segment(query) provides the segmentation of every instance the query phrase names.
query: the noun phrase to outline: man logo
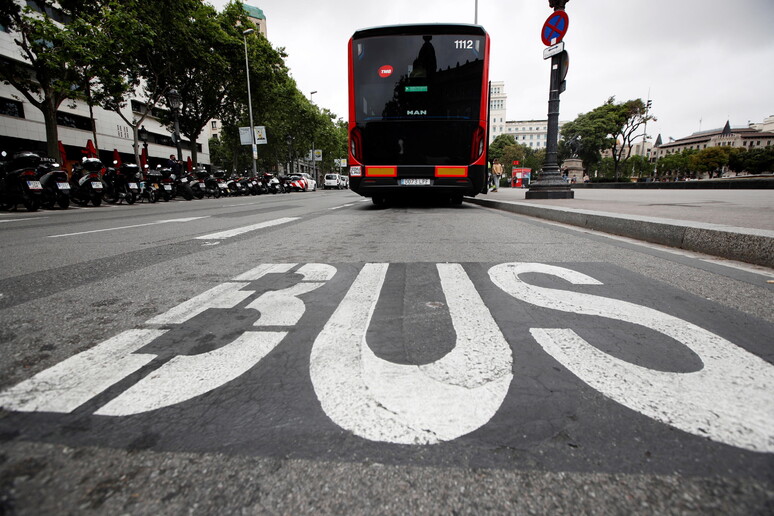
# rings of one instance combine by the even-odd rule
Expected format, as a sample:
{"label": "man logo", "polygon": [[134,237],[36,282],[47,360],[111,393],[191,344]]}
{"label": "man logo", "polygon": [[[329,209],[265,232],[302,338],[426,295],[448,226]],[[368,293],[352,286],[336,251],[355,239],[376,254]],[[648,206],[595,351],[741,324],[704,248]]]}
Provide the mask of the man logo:
{"label": "man logo", "polygon": [[427,115],[427,111],[425,110],[408,110],[407,113],[408,116]]}

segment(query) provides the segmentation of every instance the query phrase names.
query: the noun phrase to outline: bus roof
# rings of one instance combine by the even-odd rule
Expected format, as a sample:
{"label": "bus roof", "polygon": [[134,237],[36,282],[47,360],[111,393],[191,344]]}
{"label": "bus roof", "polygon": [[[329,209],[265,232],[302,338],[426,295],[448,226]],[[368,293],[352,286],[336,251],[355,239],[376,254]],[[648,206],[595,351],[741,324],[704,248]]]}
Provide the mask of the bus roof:
{"label": "bus roof", "polygon": [[479,25],[439,23],[437,24],[418,24],[396,25],[384,26],[368,28],[359,30],[354,33],[353,39],[378,36],[403,35],[434,34],[460,34],[487,35],[483,27]]}

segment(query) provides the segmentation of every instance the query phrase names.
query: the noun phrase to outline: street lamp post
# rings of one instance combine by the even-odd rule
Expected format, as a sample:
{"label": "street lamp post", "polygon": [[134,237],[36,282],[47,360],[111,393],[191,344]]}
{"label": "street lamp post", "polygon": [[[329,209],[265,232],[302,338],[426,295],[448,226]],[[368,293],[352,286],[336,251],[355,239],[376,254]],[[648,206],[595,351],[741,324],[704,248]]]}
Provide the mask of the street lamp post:
{"label": "street lamp post", "polygon": [[[551,57],[551,69],[548,108],[547,129],[546,156],[542,170],[537,181],[532,183],[524,196],[528,199],[563,199],[574,198],[574,193],[570,188],[569,184],[564,181],[560,172],[557,155],[559,131],[559,112],[560,96],[564,70],[566,63],[566,51]],[[564,10],[565,4],[570,0],[549,0],[549,6],[555,10]]]}
{"label": "street lamp post", "polygon": [[257,168],[256,164],[257,156],[257,149],[254,129],[252,105],[249,66],[247,41],[246,36],[255,32],[255,29],[247,29],[243,31],[244,46],[245,50],[246,75],[247,81],[248,103],[250,127],[251,143],[252,156],[251,160],[252,164],[252,173],[253,177],[257,177]]}
{"label": "street lamp post", "polygon": [[[313,167],[313,172],[312,176],[316,181],[318,180],[316,172],[315,154],[314,133],[312,136],[312,147],[311,156]],[[310,102],[314,107],[313,100],[313,95],[317,93],[316,89],[310,93]],[[314,124],[311,126],[314,127]]]}
{"label": "street lamp post", "polygon": [[167,93],[167,99],[172,110],[173,110],[174,120],[174,126],[175,132],[174,134],[177,152],[177,157],[178,161],[182,161],[182,154],[180,138],[178,113],[181,103],[181,98],[179,93],[174,88]]}
{"label": "street lamp post", "polygon": [[286,141],[288,148],[288,175],[292,174],[292,146],[293,138],[290,134],[286,136]]}

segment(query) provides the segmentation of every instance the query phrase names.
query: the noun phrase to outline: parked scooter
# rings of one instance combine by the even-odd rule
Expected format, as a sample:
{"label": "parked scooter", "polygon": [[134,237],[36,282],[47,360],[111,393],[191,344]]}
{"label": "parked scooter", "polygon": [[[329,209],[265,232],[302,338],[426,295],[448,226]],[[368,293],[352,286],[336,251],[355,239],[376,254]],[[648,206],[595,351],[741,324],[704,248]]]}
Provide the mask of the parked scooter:
{"label": "parked scooter", "polygon": [[74,167],[72,176],[70,181],[71,187],[71,196],[72,200],[82,206],[86,206],[90,202],[95,206],[101,205],[104,188],[100,175],[104,167],[101,161],[96,158],[83,158],[82,163]]}
{"label": "parked scooter", "polygon": [[122,165],[117,169],[109,168],[103,178],[105,186],[103,196],[106,201],[112,204],[121,203],[125,200],[130,205],[134,203],[139,195],[140,191],[138,180],[139,174],[139,167],[135,164],[127,163]]}
{"label": "parked scooter", "polygon": [[36,169],[40,162],[40,158],[37,154],[30,152],[18,152],[9,162],[5,162],[0,171],[0,209],[15,209],[19,203],[23,204],[28,211],[35,211],[40,207],[43,187],[36,175]]}
{"label": "parked scooter", "polygon": [[54,160],[50,158],[41,158],[41,162],[37,169],[37,176],[42,186],[41,204],[44,208],[51,209],[55,204],[63,209],[67,209],[70,204],[70,194],[71,188],[67,172]]}
{"label": "parked scooter", "polygon": [[188,172],[179,177],[177,183],[177,189],[186,200],[190,200],[194,198],[201,199],[204,195],[204,186],[192,173]]}

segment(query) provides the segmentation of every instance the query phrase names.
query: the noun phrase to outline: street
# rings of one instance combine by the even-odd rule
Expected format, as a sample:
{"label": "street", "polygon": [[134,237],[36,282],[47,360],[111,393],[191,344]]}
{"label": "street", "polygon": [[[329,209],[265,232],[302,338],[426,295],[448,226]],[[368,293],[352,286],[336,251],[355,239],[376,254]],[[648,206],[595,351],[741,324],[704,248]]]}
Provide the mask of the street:
{"label": "street", "polygon": [[0,213],[0,343],[0,514],[517,513],[766,514],[774,508],[774,273],[769,269],[691,255],[471,204],[407,203],[381,208],[347,190],[191,201]]}

